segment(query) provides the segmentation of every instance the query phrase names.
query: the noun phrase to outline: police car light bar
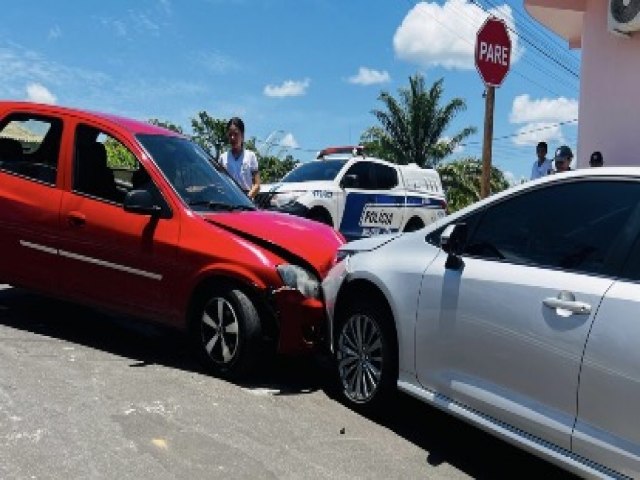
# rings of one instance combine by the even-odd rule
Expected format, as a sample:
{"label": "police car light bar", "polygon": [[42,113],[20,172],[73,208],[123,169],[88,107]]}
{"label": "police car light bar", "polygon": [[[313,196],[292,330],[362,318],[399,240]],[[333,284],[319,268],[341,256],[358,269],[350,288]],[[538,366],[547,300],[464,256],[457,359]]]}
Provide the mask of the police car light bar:
{"label": "police car light bar", "polygon": [[357,146],[347,146],[329,147],[322,150],[317,155],[316,159],[321,159],[328,155],[343,154],[350,154],[353,156],[357,156],[359,155],[364,156],[364,146],[359,145]]}

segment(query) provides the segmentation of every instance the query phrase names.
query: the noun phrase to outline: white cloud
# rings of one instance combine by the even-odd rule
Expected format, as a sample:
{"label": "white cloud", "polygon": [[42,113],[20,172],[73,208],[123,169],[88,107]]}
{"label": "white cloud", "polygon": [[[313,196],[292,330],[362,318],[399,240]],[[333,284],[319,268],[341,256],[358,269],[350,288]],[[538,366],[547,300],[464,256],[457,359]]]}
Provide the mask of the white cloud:
{"label": "white cloud", "polygon": [[574,99],[568,99],[564,97],[552,98],[531,99],[527,93],[514,98],[509,118],[510,123],[523,124],[517,131],[513,139],[514,144],[522,146],[530,146],[535,145],[540,141],[545,141],[549,143],[565,143],[563,132],[563,124],[578,119],[578,101]]}
{"label": "white cloud", "polygon": [[119,37],[127,37],[128,33],[127,28],[125,22],[119,19],[103,18],[102,17],[101,22],[106,28],[112,29],[114,34]]}
{"label": "white cloud", "polygon": [[[415,5],[406,16],[394,35],[393,42],[395,53],[400,59],[426,67],[437,66],[454,69],[475,69],[474,56],[476,35],[482,24],[490,14],[503,19],[511,30],[516,31],[511,8],[505,4],[487,12],[466,0],[447,0],[444,4],[421,2]],[[510,33],[512,47],[511,64],[515,63],[523,54],[518,44],[518,37]]]}
{"label": "white cloud", "polygon": [[348,78],[349,83],[361,85],[371,85],[376,84],[387,83],[391,80],[388,71],[379,71],[365,67],[360,67],[357,75],[352,76]]}
{"label": "white cloud", "polygon": [[535,122],[533,123],[529,123],[521,127],[517,130],[513,139],[513,143],[520,146],[530,146],[535,145],[541,141],[545,141],[548,143],[557,143],[559,144],[566,143],[562,131],[561,126],[556,123],[542,122]]}
{"label": "white cloud", "polygon": [[56,96],[51,93],[46,87],[40,84],[36,83],[32,83],[27,85],[26,89],[27,93],[27,99],[34,102],[51,104],[55,104],[57,100]]}
{"label": "white cloud", "polygon": [[513,172],[509,171],[503,171],[503,174],[506,180],[510,186],[518,185],[527,181],[529,177],[516,177],[516,176]]}
{"label": "white cloud", "polygon": [[280,142],[281,146],[289,148],[297,148],[299,147],[298,143],[294,137],[292,133],[287,133],[287,134],[283,136],[282,140]]}
{"label": "white cloud", "polygon": [[56,25],[50,29],[48,35],[49,40],[54,40],[61,37],[62,33],[61,28],[57,25]]}
{"label": "white cloud", "polygon": [[567,122],[578,118],[578,101],[575,99],[569,99],[562,97],[552,99],[544,98],[533,101],[527,93],[514,98],[509,119],[511,123],[546,122]]}
{"label": "white cloud", "polygon": [[279,86],[273,85],[267,85],[264,89],[264,94],[269,97],[278,97],[301,96],[306,94],[306,90],[310,84],[310,79],[306,79],[302,81],[287,80]]}
{"label": "white cloud", "polygon": [[[454,148],[452,153],[459,154],[463,152],[464,152],[464,146],[460,144],[459,144]],[[451,137],[445,136],[444,136],[440,138],[439,142],[443,142],[447,143],[451,141]]]}
{"label": "white cloud", "polygon": [[224,74],[229,72],[238,70],[240,67],[236,60],[230,57],[217,52],[203,52],[196,54],[195,59],[198,64],[210,72],[218,74]]}

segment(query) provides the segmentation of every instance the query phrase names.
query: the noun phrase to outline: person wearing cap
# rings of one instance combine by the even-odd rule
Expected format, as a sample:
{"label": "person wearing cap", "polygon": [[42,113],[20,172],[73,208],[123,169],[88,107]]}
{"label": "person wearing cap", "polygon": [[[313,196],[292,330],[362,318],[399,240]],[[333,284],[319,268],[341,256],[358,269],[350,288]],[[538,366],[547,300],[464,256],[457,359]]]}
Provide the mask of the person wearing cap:
{"label": "person wearing cap", "polygon": [[602,167],[603,165],[603,156],[601,152],[599,151],[595,151],[591,154],[589,162],[590,167]]}
{"label": "person wearing cap", "polygon": [[531,180],[533,180],[545,176],[551,172],[552,166],[552,160],[547,158],[546,157],[548,149],[546,142],[539,142],[536,148],[537,160],[533,164],[531,174]]}
{"label": "person wearing cap", "polygon": [[571,170],[571,162],[573,158],[573,154],[571,150],[568,146],[564,145],[557,148],[555,154],[554,161],[555,159],[555,168],[556,172],[563,172]]}

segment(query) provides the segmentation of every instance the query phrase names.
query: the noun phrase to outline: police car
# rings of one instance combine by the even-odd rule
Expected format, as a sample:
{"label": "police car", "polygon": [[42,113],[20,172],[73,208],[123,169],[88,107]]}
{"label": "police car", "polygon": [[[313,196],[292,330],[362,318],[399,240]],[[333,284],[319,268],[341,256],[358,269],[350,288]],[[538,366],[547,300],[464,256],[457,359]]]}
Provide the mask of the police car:
{"label": "police car", "polygon": [[435,170],[422,168],[414,164],[403,166],[380,159],[366,156],[362,147],[330,147],[321,151],[315,160],[298,165],[277,183],[262,185],[261,191],[256,198],[256,204],[261,208],[276,210],[316,220],[332,226],[350,240],[379,234],[417,230],[446,214],[446,201],[439,175]]}

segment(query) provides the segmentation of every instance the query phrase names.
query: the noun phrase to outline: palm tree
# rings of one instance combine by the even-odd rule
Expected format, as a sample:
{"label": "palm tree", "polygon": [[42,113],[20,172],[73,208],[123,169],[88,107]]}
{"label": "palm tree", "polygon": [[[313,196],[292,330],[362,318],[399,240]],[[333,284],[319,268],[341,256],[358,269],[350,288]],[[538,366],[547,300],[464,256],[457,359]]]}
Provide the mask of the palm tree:
{"label": "palm tree", "polygon": [[418,73],[408,78],[410,82],[409,88],[399,88],[400,101],[385,91],[381,92],[378,99],[384,103],[386,110],[372,110],[383,128],[372,127],[365,132],[367,136],[365,143],[372,143],[385,152],[388,159],[400,164],[414,163],[426,167],[436,167],[442,159],[451,154],[464,139],[476,132],[476,127],[467,127],[452,137],[445,138],[444,133],[456,114],[466,109],[465,100],[456,97],[443,107],[440,107],[443,90],[443,79],[437,80],[427,92],[425,88],[424,77]]}
{"label": "palm tree", "polygon": [[[480,184],[482,172],[482,161],[475,158],[469,157],[442,164],[437,169],[442,181],[443,187],[446,193],[449,212],[454,212],[464,207],[481,199],[480,190]],[[494,193],[504,190],[509,187],[509,183],[504,176],[503,172],[492,165],[490,179],[490,191]]]}

